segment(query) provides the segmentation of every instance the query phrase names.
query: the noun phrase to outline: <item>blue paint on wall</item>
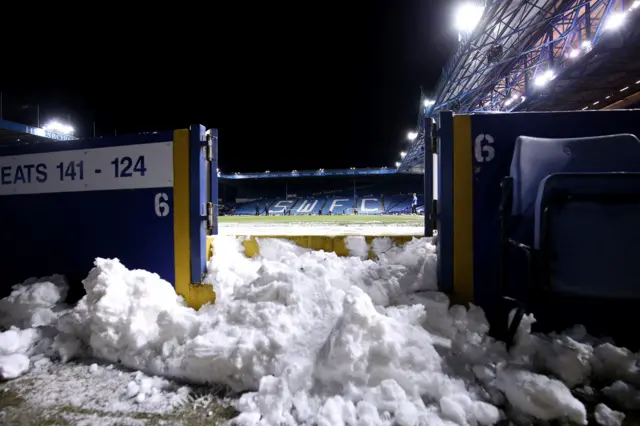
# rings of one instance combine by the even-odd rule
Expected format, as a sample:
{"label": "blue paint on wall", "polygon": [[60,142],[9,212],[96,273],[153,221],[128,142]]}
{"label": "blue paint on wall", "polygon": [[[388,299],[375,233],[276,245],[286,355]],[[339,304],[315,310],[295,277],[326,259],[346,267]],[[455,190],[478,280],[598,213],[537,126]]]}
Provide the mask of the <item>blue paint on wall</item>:
{"label": "blue paint on wall", "polygon": [[[31,195],[20,195],[0,197],[0,221],[2,228],[0,251],[2,284],[0,291],[4,297],[10,290],[10,286],[33,276],[38,277],[58,273],[65,274],[73,285],[72,293],[80,295],[82,291],[80,282],[87,276],[96,257],[110,258],[117,257],[130,269],[143,269],[157,273],[171,283],[174,279],[173,239],[173,202],[172,187],[136,190],[80,192]],[[158,192],[167,193],[170,213],[163,217],[156,216],[154,204]]]}

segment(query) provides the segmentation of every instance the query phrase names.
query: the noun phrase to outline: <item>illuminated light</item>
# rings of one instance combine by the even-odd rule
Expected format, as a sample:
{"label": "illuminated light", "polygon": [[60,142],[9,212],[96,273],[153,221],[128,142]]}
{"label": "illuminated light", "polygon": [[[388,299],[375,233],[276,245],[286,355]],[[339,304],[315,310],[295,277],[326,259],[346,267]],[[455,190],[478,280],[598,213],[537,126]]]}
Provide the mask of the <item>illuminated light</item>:
{"label": "illuminated light", "polygon": [[534,80],[534,84],[539,87],[543,87],[544,86],[556,77],[552,70],[546,70],[543,74],[539,76]]}
{"label": "illuminated light", "polygon": [[629,89],[629,86],[623,88],[619,91],[622,92],[623,92]]}
{"label": "illuminated light", "polygon": [[44,125],[43,128],[44,130],[63,134],[67,134],[71,135],[74,133],[74,129],[72,126],[64,124],[54,120]]}
{"label": "illuminated light", "polygon": [[435,101],[429,99],[425,99],[423,102],[424,107],[426,108],[430,107],[435,104]]}
{"label": "illuminated light", "polygon": [[580,53],[580,51],[574,49],[569,52],[569,57],[574,59],[578,57]]}
{"label": "illuminated light", "polygon": [[592,45],[591,41],[587,40],[584,40],[581,45],[582,49],[588,50],[589,49],[593,46]]}
{"label": "illuminated light", "polygon": [[610,99],[611,97],[611,95],[608,96],[607,95],[605,99]]}
{"label": "illuminated light", "polygon": [[513,101],[512,99],[509,99],[505,101],[505,106],[509,106]]}
{"label": "illuminated light", "polygon": [[412,141],[416,139],[419,133],[411,131],[407,133],[407,139]]}
{"label": "illuminated light", "polygon": [[620,28],[625,24],[626,18],[626,14],[621,12],[613,12],[610,16],[605,23],[604,29],[609,31],[616,30]]}
{"label": "illuminated light", "polygon": [[534,84],[539,87],[541,87],[547,84],[548,82],[543,76],[539,76],[534,80]]}
{"label": "illuminated light", "polygon": [[400,153],[401,158],[405,158],[407,154],[407,153],[403,151],[403,152]]}
{"label": "illuminated light", "polygon": [[454,29],[460,33],[469,33],[473,31],[481,20],[484,11],[484,7],[471,3],[465,3],[458,7],[455,14],[454,23]]}
{"label": "illuminated light", "polygon": [[601,101],[597,101],[593,103],[594,106],[599,104],[600,102]]}
{"label": "illuminated light", "polygon": [[396,162],[395,165],[396,168],[399,168],[401,164],[400,162]]}
{"label": "illuminated light", "polygon": [[582,111],[589,109],[588,108],[588,106],[587,106],[583,108]]}
{"label": "illuminated light", "polygon": [[630,10],[633,10],[639,7],[640,7],[640,0],[635,0],[630,7]]}

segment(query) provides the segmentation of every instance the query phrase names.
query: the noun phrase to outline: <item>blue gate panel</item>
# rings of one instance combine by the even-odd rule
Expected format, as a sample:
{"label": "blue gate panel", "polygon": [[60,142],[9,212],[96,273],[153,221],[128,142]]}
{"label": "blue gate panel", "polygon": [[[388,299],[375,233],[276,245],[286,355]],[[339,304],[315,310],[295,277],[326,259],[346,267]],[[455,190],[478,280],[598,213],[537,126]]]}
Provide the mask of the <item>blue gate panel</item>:
{"label": "blue gate panel", "polygon": [[432,119],[429,117],[424,120],[424,145],[425,149],[424,158],[424,185],[423,189],[424,193],[424,207],[425,229],[425,236],[429,237],[433,236],[433,219],[436,212],[433,212],[433,201],[434,197],[433,188],[433,171],[434,167],[433,160],[433,148],[431,138],[435,124]]}
{"label": "blue gate panel", "polygon": [[454,258],[453,237],[453,193],[454,189],[453,170],[453,114],[449,112],[443,112],[438,117],[438,163],[437,167],[439,175],[438,180],[438,243],[437,248],[438,259],[437,272],[439,289],[444,292],[452,293],[454,289],[453,280],[453,262]]}
{"label": "blue gate panel", "polygon": [[0,148],[0,254],[3,266],[1,275],[4,285],[0,290],[5,295],[11,285],[29,277],[61,273],[66,275],[73,285],[71,290],[81,291],[80,280],[86,277],[96,257],[117,257],[130,269],[145,269],[156,273],[170,282],[174,282],[173,151],[172,132],[92,140],[82,140]]}
{"label": "blue gate panel", "polygon": [[210,189],[210,199],[213,204],[213,224],[212,235],[218,235],[218,201],[219,197],[218,182],[219,177],[218,166],[218,129],[209,129],[209,134],[211,138],[211,161],[210,168],[211,168],[209,185]]}

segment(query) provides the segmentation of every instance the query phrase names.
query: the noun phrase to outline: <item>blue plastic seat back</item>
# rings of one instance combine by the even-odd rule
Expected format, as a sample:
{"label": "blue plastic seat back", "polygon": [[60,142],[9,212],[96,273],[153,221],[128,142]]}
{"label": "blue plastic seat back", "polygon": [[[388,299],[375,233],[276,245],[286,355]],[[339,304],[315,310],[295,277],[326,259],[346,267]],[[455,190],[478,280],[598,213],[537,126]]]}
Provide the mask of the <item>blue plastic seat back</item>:
{"label": "blue plastic seat back", "polygon": [[637,137],[631,134],[614,135],[580,138],[552,139],[521,136],[516,141],[510,172],[514,185],[512,214],[516,216],[520,215],[533,216],[533,208],[540,182],[547,176],[557,173],[600,172],[640,172],[640,142]]}
{"label": "blue plastic seat back", "polygon": [[[541,182],[536,199],[535,216],[535,248],[541,248],[542,233],[546,233],[550,272],[550,293],[568,296],[615,299],[640,300],[640,173],[586,173],[582,174],[555,174],[547,177]],[[593,196],[599,196],[599,200],[589,200]],[[568,200],[558,205],[558,199]],[[544,230],[542,227],[544,214],[545,220]]]}

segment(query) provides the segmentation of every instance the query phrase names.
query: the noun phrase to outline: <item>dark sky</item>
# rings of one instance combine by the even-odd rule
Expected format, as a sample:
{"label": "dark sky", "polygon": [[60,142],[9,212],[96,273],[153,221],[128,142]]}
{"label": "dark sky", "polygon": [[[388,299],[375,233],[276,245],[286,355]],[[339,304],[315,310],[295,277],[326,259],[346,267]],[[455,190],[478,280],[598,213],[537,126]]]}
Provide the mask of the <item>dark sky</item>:
{"label": "dark sky", "polygon": [[[181,26],[159,24],[164,19],[132,17],[130,23],[106,19],[81,30],[72,27],[59,31],[50,28],[37,57],[43,65],[27,60],[18,67],[0,69],[4,119],[36,125],[36,104],[40,105],[41,123],[52,117],[70,117],[80,136],[91,137],[93,120],[99,136],[134,132],[182,128],[193,122],[220,129],[220,167],[223,172],[356,167],[392,166],[402,149],[407,148],[406,133],[416,125],[421,85],[431,91],[455,45],[455,33],[450,29],[452,0],[353,0],[349,2],[299,2],[296,8],[289,2],[225,2],[225,6],[187,12],[175,11],[174,20],[185,23]],[[47,54],[47,44],[54,51],[68,51],[63,60]],[[33,42],[25,39],[25,46],[13,45],[16,51],[33,48]]]}

